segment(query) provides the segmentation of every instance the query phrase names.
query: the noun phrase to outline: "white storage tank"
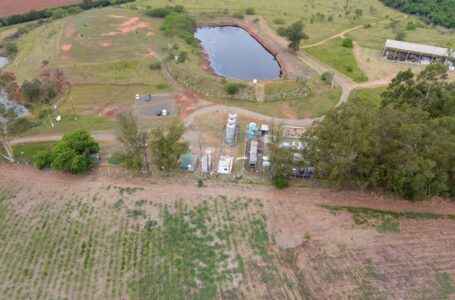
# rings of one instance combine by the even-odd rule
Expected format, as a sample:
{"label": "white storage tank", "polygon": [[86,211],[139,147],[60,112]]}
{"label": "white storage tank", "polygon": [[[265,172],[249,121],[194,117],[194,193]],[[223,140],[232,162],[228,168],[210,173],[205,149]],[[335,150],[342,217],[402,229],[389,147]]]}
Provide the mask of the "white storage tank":
{"label": "white storage tank", "polygon": [[237,119],[237,115],[235,114],[229,114],[228,120],[228,124],[236,124]]}
{"label": "white storage tank", "polygon": [[236,124],[229,124],[229,122],[226,126],[226,135],[225,139],[227,144],[234,144],[235,140],[236,128]]}

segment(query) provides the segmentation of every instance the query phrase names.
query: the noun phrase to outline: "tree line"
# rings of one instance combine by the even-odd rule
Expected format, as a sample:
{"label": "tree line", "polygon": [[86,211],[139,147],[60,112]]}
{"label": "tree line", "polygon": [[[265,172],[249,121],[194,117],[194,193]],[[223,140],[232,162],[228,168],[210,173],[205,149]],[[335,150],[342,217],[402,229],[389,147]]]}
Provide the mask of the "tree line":
{"label": "tree line", "polygon": [[401,0],[380,0],[385,4],[389,6],[397,9],[403,12],[412,14],[420,16],[434,24],[444,26],[450,28],[455,28],[455,0],[421,0],[417,1]]}

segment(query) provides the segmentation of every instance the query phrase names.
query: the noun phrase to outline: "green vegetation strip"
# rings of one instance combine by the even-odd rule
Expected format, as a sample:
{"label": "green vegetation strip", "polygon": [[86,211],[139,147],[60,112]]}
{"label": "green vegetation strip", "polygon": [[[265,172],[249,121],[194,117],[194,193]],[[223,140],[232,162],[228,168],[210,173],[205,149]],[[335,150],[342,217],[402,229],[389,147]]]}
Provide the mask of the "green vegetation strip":
{"label": "green vegetation strip", "polygon": [[420,212],[414,211],[398,212],[368,208],[360,207],[343,206],[321,205],[321,207],[328,209],[332,212],[345,211],[351,213],[353,220],[356,225],[363,225],[376,228],[380,232],[399,232],[399,218],[418,219],[446,219],[455,220],[455,215],[447,215],[429,212]]}

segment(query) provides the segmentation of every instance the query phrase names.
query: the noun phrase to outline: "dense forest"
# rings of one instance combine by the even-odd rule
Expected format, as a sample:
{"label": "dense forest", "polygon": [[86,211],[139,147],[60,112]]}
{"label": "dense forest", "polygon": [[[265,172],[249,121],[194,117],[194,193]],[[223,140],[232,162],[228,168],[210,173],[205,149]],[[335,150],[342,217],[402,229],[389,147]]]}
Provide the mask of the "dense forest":
{"label": "dense forest", "polygon": [[328,115],[320,125],[309,130],[302,140],[308,146],[304,151],[304,156],[315,168],[315,173],[337,186],[383,189],[410,199],[420,199],[428,197],[443,195],[455,196],[455,84],[447,79],[447,67],[440,64],[432,64],[417,76],[409,70],[400,72],[382,95],[382,104],[379,108],[367,99],[356,99],[340,106]]}
{"label": "dense forest", "polygon": [[444,26],[450,28],[455,28],[455,0],[382,0],[382,2],[389,6],[397,9],[406,13],[414,14],[420,16],[434,24]]}

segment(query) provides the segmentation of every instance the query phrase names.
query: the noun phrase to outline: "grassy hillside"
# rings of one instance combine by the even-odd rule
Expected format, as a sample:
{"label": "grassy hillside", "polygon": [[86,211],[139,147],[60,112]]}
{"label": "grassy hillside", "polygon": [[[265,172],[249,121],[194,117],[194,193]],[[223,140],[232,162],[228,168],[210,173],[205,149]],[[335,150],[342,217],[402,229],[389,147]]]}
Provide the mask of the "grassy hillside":
{"label": "grassy hillside", "polygon": [[[309,42],[321,40],[336,33],[359,24],[364,24],[373,22],[384,19],[388,16],[393,19],[402,15],[398,12],[386,7],[378,1],[353,0],[348,2],[342,1],[320,0],[322,1],[300,0],[288,0],[284,1],[270,0],[233,0],[229,1],[219,0],[202,1],[198,0],[173,0],[172,5],[179,4],[183,5],[188,9],[190,13],[201,19],[206,18],[211,15],[231,15],[236,12],[243,11],[249,7],[254,8],[257,14],[263,15],[267,19],[268,23],[276,29],[280,26],[284,26],[303,18],[306,27],[306,31],[310,37]],[[138,0],[137,5],[143,7],[149,6],[156,7],[169,5],[168,0]],[[355,12],[356,8],[362,10],[362,15],[357,18]],[[285,24],[275,24],[274,19],[283,19]],[[330,23],[328,19],[331,15],[333,19]],[[346,9],[346,3],[350,3]]]}
{"label": "grassy hillside", "polygon": [[353,79],[354,81],[359,82],[367,81],[368,79],[362,72],[357,64],[356,60],[353,54],[353,48],[347,48],[342,46],[342,38],[337,38],[333,39],[322,45],[305,49],[306,52],[335,69],[340,72]]}

